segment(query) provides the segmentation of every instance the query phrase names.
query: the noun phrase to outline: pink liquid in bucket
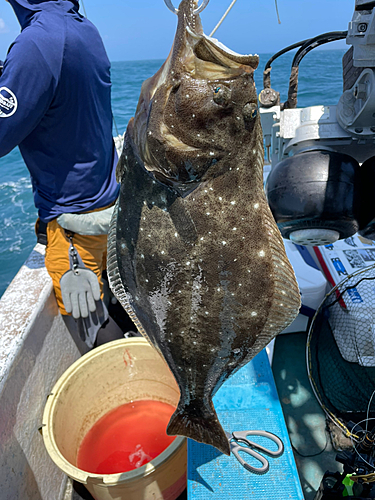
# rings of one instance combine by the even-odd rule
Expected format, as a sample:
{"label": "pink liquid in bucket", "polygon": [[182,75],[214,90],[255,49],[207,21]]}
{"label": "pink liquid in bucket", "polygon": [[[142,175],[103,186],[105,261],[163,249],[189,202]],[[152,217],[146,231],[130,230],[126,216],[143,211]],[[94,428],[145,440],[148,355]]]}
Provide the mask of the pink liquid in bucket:
{"label": "pink liquid in bucket", "polygon": [[172,443],[175,437],[166,435],[166,428],[171,416],[175,410],[173,406],[159,401],[147,400],[141,400],[122,405],[110,411],[97,421],[85,436],[78,451],[77,466],[82,470],[97,474],[111,474],[127,472],[140,467],[154,459]]}

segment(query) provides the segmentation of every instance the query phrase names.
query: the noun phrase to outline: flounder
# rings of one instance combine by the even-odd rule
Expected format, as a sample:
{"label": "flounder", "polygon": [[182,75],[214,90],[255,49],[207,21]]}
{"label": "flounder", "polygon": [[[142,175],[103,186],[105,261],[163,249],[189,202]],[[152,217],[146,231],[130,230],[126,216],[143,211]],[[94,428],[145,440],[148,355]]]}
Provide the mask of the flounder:
{"label": "flounder", "polygon": [[112,289],[139,329],[163,356],[178,383],[181,394],[179,404],[168,425],[167,434],[182,435],[216,447],[225,454],[230,454],[229,443],[215,412],[212,397],[228,377],[247,363],[297,316],[300,305],[300,296],[293,270],[286,256],[282,239],[268,206],[263,189],[263,140],[253,74],[258,64],[258,56],[236,54],[218,42],[204,35],[199,16],[194,14],[196,0],[182,0],[178,10],[178,26],[171,53],[159,71],[143,84],[135,116],[128,124],[124,146],[117,171],[121,186],[117,209],[112,221],[109,237],[108,272]]}

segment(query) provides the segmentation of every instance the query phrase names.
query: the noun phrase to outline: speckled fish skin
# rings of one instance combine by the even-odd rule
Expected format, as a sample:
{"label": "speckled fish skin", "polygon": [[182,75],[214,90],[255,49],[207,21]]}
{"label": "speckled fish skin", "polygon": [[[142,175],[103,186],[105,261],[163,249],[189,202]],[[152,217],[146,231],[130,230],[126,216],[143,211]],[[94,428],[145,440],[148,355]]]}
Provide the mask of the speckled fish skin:
{"label": "speckled fish skin", "polygon": [[195,0],[183,0],[179,7],[177,32],[170,56],[156,75],[144,83],[135,117],[129,122],[118,170],[121,186],[118,209],[113,219],[109,237],[108,274],[113,291],[135,322],[140,331],[160,352],[169,366],[181,390],[180,402],[167,428],[168,434],[185,436],[214,446],[224,453],[230,454],[229,444],[213,407],[212,397],[228,377],[247,363],[297,316],[300,305],[300,295],[292,268],[286,256],[282,239],[268,207],[263,188],[263,141],[253,74],[258,62],[258,56],[240,56],[204,37],[199,17],[193,14]]}

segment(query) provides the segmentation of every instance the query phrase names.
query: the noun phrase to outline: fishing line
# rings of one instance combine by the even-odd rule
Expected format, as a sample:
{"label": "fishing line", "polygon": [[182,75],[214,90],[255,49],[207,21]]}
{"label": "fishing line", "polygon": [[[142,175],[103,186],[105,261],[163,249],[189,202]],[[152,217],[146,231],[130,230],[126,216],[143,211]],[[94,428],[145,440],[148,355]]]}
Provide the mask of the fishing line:
{"label": "fishing line", "polygon": [[227,10],[222,17],[219,22],[214,29],[210,34],[209,36],[211,37],[217,30],[225,19],[236,2],[238,0],[233,0],[231,4],[230,5]]}
{"label": "fishing line", "polygon": [[374,390],[369,401],[368,408],[367,406],[366,423],[366,433],[367,435],[368,427],[369,413],[371,404],[373,397],[375,394],[375,390]]}
{"label": "fishing line", "polygon": [[[211,37],[215,33],[227,16],[233,7],[237,0],[233,0],[232,2],[214,29],[210,34],[209,36]],[[276,11],[278,22],[278,24],[281,24],[279,13],[277,0],[275,0]]]}
{"label": "fishing line", "polygon": [[326,433],[326,443],[323,449],[318,452],[314,454],[308,455],[304,455],[298,451],[296,447],[294,446],[292,442],[291,443],[292,448],[300,457],[305,458],[309,458],[318,456],[325,452],[327,448],[329,441],[329,436],[327,432]]}
{"label": "fishing line", "polygon": [[[360,454],[357,450],[355,445],[351,437],[350,436],[354,450],[361,459],[364,462],[368,465],[373,469],[374,468],[373,465],[366,461]],[[355,427],[359,426],[364,422],[366,422],[366,426],[369,420],[375,420],[375,418],[368,418],[359,422],[354,426],[352,430],[354,430]],[[364,437],[362,441],[366,438]]]}
{"label": "fishing line", "polygon": [[[359,426],[364,422],[366,422],[366,430],[365,430],[363,439],[358,443],[356,444],[361,444],[365,439],[367,435],[368,429],[368,422],[371,420],[375,420],[375,418],[369,418],[369,415],[371,403],[373,398],[375,394],[375,390],[374,390],[370,398],[367,409],[366,418],[355,425],[352,429],[352,431],[353,431],[355,427]],[[373,465],[366,461],[360,454],[357,450],[355,445],[351,437],[350,437],[354,449],[357,454],[361,459],[362,460],[373,469]]]}
{"label": "fishing line", "polygon": [[87,15],[85,7],[84,2],[85,1],[81,0],[81,4],[83,11],[85,17],[87,18]]}
{"label": "fishing line", "polygon": [[275,0],[276,14],[277,14],[278,24],[281,24],[281,21],[279,15],[278,5],[277,0]]}
{"label": "fishing line", "polygon": [[118,137],[119,136],[122,135],[119,132],[116,121],[112,110],[112,118],[115,129]]}

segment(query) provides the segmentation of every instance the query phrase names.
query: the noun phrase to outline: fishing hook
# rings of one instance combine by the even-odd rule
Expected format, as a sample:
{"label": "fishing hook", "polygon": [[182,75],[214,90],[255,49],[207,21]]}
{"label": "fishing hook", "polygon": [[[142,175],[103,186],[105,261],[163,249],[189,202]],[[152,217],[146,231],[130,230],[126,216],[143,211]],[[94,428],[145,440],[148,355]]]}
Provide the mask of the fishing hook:
{"label": "fishing hook", "polygon": [[[196,15],[200,13],[205,9],[208,4],[210,0],[203,0],[201,6],[196,9],[193,11],[194,15]],[[178,9],[175,8],[172,2],[172,0],[164,0],[166,5],[169,9],[170,10],[177,15],[178,13]]]}

